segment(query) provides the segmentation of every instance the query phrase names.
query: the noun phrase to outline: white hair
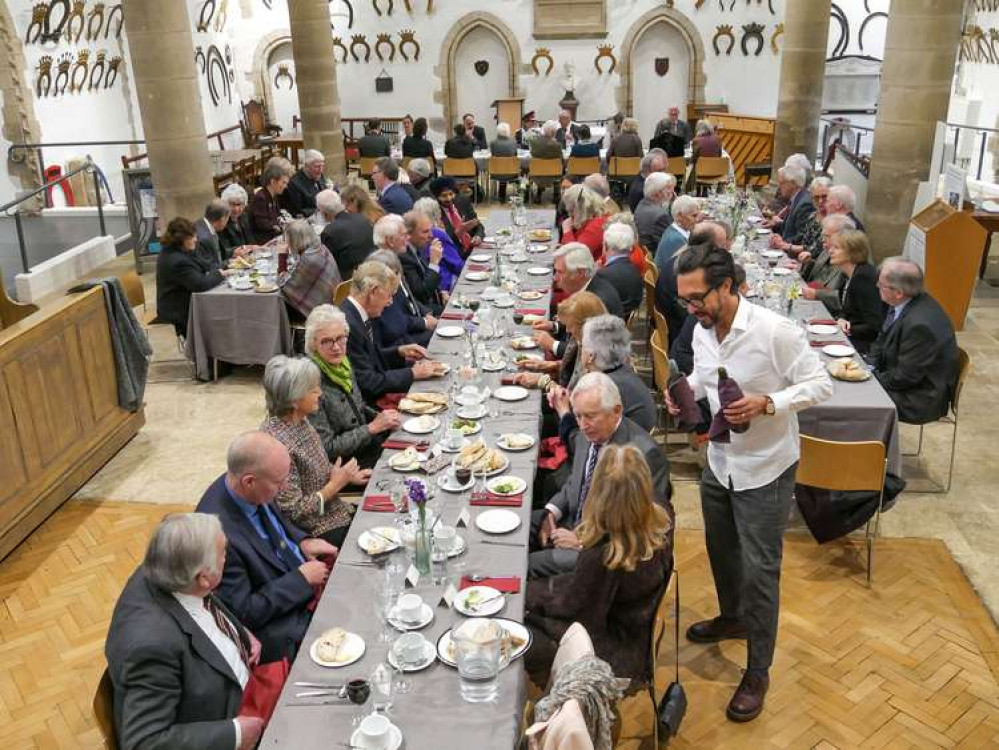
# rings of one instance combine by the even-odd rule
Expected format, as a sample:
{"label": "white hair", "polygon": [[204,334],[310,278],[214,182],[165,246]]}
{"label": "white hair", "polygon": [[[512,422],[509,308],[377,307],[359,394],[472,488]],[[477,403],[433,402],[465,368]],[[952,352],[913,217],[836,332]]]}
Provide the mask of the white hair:
{"label": "white hair", "polygon": [[230,204],[236,203],[246,205],[248,200],[248,196],[246,191],[242,186],[237,183],[231,183],[224,188],[221,194],[220,198]]}
{"label": "white hair", "polygon": [[505,122],[500,122],[496,128],[496,133],[498,137],[507,138],[511,137],[511,129],[509,124]]}
{"label": "white hair", "polygon": [[813,169],[814,165],[808,156],[803,153],[795,153],[787,157],[784,166],[798,166],[805,170],[807,176]]}
{"label": "white hair", "polygon": [[810,190],[813,194],[816,188],[824,188],[828,191],[832,186],[832,180],[826,176],[820,176],[813,179],[809,187]]}
{"label": "white hair", "polygon": [[635,235],[631,227],[627,224],[619,222],[611,224],[605,225],[603,240],[605,252],[614,255],[625,255],[630,253],[635,243]]}
{"label": "white hair", "polygon": [[674,217],[682,215],[686,216],[695,214],[700,210],[700,206],[697,200],[691,196],[687,195],[681,195],[672,203],[672,213]]}
{"label": "white hair", "polygon": [[554,137],[560,126],[558,122],[554,120],[547,120],[542,126],[542,131],[543,135],[550,137]]}
{"label": "white hair", "polygon": [[563,245],[554,252],[554,258],[564,258],[566,269],[569,272],[584,271],[588,277],[592,277],[595,271],[595,263],[591,251],[586,245],[578,242],[571,242]]}
{"label": "white hair", "polygon": [[167,515],[157,526],[150,539],[144,561],[144,568],[147,579],[160,590],[171,593],[184,591],[192,586],[199,573],[208,572],[215,577],[221,574],[218,564],[217,538],[222,532],[221,522],[216,515],[201,513],[178,513]]}
{"label": "white hair", "polygon": [[306,354],[312,356],[317,352],[316,339],[321,331],[333,325],[342,325],[345,334],[349,335],[349,327],[344,314],[340,309],[331,304],[322,304],[314,307],[305,321],[304,349]]}
{"label": "white hair", "polygon": [[395,272],[383,263],[366,259],[364,263],[360,264],[355,270],[351,278],[351,295],[366,295],[375,289],[382,289],[394,295],[398,288],[399,278]]}
{"label": "white hair", "polygon": [[601,198],[606,199],[610,196],[610,187],[607,179],[602,173],[593,173],[585,177],[583,181],[583,185],[598,194]]}
{"label": "white hair", "polygon": [[391,250],[381,249],[373,252],[365,259],[368,261],[381,263],[386,266],[400,278],[403,273],[401,262],[398,255]]}
{"label": "white hair", "polygon": [[574,403],[577,397],[583,393],[591,391],[596,391],[600,397],[600,404],[602,409],[609,412],[622,405],[619,389],[611,378],[602,372],[590,372],[582,376],[571,393],[570,400]]}
{"label": "white hair", "polygon": [[387,214],[381,218],[374,224],[373,233],[373,242],[377,248],[385,248],[387,239],[406,232],[405,222],[402,217],[396,214]]}
{"label": "white hair", "polygon": [[324,189],[316,195],[316,202],[318,210],[326,217],[332,217],[337,215],[345,209],[339,194],[334,189]]}
{"label": "white hair", "polygon": [[306,166],[319,161],[325,162],[325,157],[323,153],[314,149],[306,149],[303,153],[301,163]]}
{"label": "white hair", "polygon": [[846,214],[828,214],[822,221],[822,228],[827,229],[833,234],[837,234],[849,230],[856,230],[856,223]]}
{"label": "white hair", "polygon": [[675,177],[671,174],[660,172],[654,172],[649,174],[644,183],[643,190],[643,196],[648,199],[668,188],[674,187],[676,183]]}
{"label": "white hair", "polygon": [[412,210],[427,216],[434,225],[441,220],[442,216],[440,205],[436,199],[429,197],[425,197],[417,200],[414,204]]}
{"label": "white hair", "polygon": [[595,358],[593,362],[598,371],[604,372],[628,363],[631,351],[631,337],[626,324],[620,317],[609,314],[592,317],[584,323],[582,333],[582,347]]}
{"label": "white hair", "polygon": [[807,172],[800,164],[787,164],[780,170],[785,180],[800,188],[804,187],[807,181]]}
{"label": "white hair", "polygon": [[855,193],[849,186],[840,184],[832,186],[829,190],[828,197],[843,205],[847,213],[852,212],[856,204],[856,197]]}
{"label": "white hair", "polygon": [[316,364],[310,359],[277,355],[270,359],[265,367],[263,381],[266,405],[269,416],[282,417],[292,412],[296,402],[305,397],[309,391],[320,384],[320,371]]}
{"label": "white hair", "polygon": [[423,177],[429,177],[433,172],[432,168],[427,160],[422,158],[414,158],[409,163],[406,169],[409,172],[414,172]]}

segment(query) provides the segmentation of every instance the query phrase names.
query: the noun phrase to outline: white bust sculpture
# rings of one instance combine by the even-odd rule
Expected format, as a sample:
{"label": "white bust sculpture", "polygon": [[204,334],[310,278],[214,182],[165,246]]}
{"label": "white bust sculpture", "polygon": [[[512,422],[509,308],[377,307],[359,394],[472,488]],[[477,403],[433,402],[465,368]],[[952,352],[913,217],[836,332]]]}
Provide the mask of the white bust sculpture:
{"label": "white bust sculpture", "polygon": [[564,73],[560,83],[568,94],[574,92],[575,84],[575,66],[573,62],[566,62],[563,66]]}

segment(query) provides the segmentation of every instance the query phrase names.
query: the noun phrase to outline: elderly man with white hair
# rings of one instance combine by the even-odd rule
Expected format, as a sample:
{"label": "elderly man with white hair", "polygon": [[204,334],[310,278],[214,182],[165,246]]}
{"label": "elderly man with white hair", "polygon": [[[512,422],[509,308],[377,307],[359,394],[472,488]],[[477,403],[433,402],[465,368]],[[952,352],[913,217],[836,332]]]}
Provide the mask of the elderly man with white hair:
{"label": "elderly man with white hair", "polygon": [[661,274],[667,271],[667,267],[677,252],[688,243],[690,233],[696,224],[700,216],[700,205],[696,199],[687,195],[682,195],[675,199],[672,206],[673,221],[663,234],[655,252],[655,261]]}
{"label": "elderly man with white hair", "polygon": [[607,224],[604,231],[604,266],[597,271],[596,277],[606,281],[615,288],[621,301],[623,314],[626,319],[642,302],[644,288],[641,273],[631,260],[631,254],[635,244],[635,233],[631,226],[620,221],[614,221]]}
{"label": "elderly man with white hair", "polygon": [[413,158],[405,169],[409,180],[409,183],[402,183],[402,187],[408,194],[414,203],[419,199],[432,196],[429,186],[433,176],[433,168],[428,160],[423,158]]}
{"label": "elderly man with white hair", "polygon": [[635,223],[639,233],[638,242],[646,248],[658,248],[663,235],[673,221],[670,210],[675,194],[676,180],[673,175],[660,172],[656,172],[649,175],[644,182],[642,199],[634,211]]}
{"label": "elderly man with white hair", "polygon": [[669,157],[662,148],[651,148],[640,161],[640,175],[630,182],[626,199],[630,210],[634,213],[638,205],[644,197],[644,181],[649,175],[659,172],[663,172],[667,169]]}
{"label": "elderly man with white hair", "polygon": [[213,593],[222,581],[227,539],[217,516],[200,513],[181,513],[166,516],[152,533],[142,565],[133,573],[117,601],[107,635],[105,651],[114,697],[114,722],[119,747],[189,748],[200,750],[248,750],[256,746],[264,724],[261,718],[238,715],[251,667],[260,661],[260,643]]}
{"label": "elderly man with white hair", "polygon": [[647,431],[624,415],[621,394],[611,378],[602,372],[590,372],[581,377],[570,397],[571,408],[579,428],[574,440],[572,465],[569,478],[541,509],[532,513],[531,551],[529,555],[528,575],[534,579],[571,572],[574,568],[581,546],[575,530],[580,521],[601,449],[608,444],[634,446],[642,452],[651,469],[655,501],[666,508],[673,517],[668,462],[663,451],[653,440]]}
{"label": "elderly man with white hair", "polygon": [[570,295],[583,290],[589,291],[601,299],[609,313],[624,318],[624,310],[619,293],[609,281],[596,275],[596,264],[588,246],[578,242],[569,242],[556,250],[554,254],[554,278],[555,286]]}
{"label": "elderly man with white hair", "polygon": [[328,249],[336,262],[343,279],[349,279],[355,269],[375,248],[372,225],[362,213],[353,213],[346,210],[339,194],[330,188],[319,193],[316,197],[317,207],[327,222],[321,233],[322,244]]}
{"label": "elderly man with white hair", "polygon": [[303,152],[301,167],[291,178],[286,189],[280,196],[280,202],[281,208],[288,212],[292,217],[308,218],[317,210],[316,197],[318,193],[332,186],[324,175],[325,157],[321,152],[313,149],[308,149]]}
{"label": "elderly man with white hair", "polygon": [[245,189],[237,183],[231,183],[224,188],[221,194],[221,200],[227,203],[229,208],[229,220],[224,227],[218,234],[220,248],[227,258],[240,257],[255,248],[252,239],[252,233],[249,223],[249,216],[246,212],[248,201],[248,196]]}
{"label": "elderly man with white hair", "polygon": [[531,142],[530,147],[530,154],[532,158],[547,159],[563,159],[562,147],[556,139],[555,136],[558,129],[558,122],[549,120],[544,123],[541,128],[541,134],[534,137]]}
{"label": "elderly man with white hair", "polygon": [[856,197],[855,193],[849,186],[840,184],[838,185],[833,185],[829,188],[826,203],[826,210],[828,215],[841,214],[848,216],[853,222],[857,231],[866,231],[863,224],[854,212],[856,205]]}
{"label": "elderly man with white hair", "polygon": [[558,119],[558,127],[554,136],[562,149],[569,148],[580,139],[579,130],[580,126],[572,120],[572,114],[568,109],[563,109],[559,112]]}
{"label": "elderly man with white hair", "polygon": [[811,217],[816,211],[810,192],[806,187],[807,181],[807,174],[804,168],[796,164],[784,166],[777,171],[778,191],[788,202],[783,219],[775,218],[764,223],[778,231],[784,241],[793,245],[803,245],[805,232]]}

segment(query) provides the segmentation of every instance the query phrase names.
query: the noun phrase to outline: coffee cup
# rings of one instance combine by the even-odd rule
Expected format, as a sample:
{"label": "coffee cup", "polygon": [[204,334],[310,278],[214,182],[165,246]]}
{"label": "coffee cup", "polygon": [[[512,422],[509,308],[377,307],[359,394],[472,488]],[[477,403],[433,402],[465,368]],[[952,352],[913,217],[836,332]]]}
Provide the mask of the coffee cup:
{"label": "coffee cup", "polygon": [[404,663],[409,664],[419,663],[423,659],[426,649],[426,639],[422,634],[414,632],[402,634],[396,641],[395,646],[396,653]]}
{"label": "coffee cup", "polygon": [[448,447],[454,450],[457,450],[461,448],[464,435],[460,429],[450,429],[448,432]]}
{"label": "coffee cup", "polygon": [[358,730],[364,745],[369,750],[384,750],[389,747],[391,722],[384,716],[379,714],[371,714],[363,719],[360,724]]}
{"label": "coffee cup", "polygon": [[423,603],[422,599],[419,595],[413,594],[404,594],[397,600],[397,612],[401,620],[409,623],[418,622],[422,616]]}
{"label": "coffee cup", "polygon": [[434,530],[434,544],[450,552],[455,545],[457,532],[455,527],[439,524]]}

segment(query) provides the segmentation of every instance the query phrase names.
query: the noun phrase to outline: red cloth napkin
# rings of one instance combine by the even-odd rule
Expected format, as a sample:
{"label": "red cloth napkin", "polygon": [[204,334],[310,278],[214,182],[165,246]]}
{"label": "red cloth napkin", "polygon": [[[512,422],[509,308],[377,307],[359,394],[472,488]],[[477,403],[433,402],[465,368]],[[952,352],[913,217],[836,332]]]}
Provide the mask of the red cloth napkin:
{"label": "red cloth napkin", "polygon": [[382,409],[397,409],[401,400],[407,395],[404,393],[387,393],[377,400],[376,405]]}
{"label": "red cloth napkin", "polygon": [[[364,511],[377,512],[394,512],[395,509],[388,495],[369,495],[363,500],[362,508]],[[408,508],[408,503],[404,502],[404,511]]]}
{"label": "red cloth napkin", "polygon": [[810,345],[817,348],[829,345],[845,345],[847,342],[839,340],[829,340],[825,341],[811,341]]}
{"label": "red cloth napkin", "polygon": [[837,321],[835,319],[831,319],[815,318],[808,321],[810,324],[817,325],[837,325]]}
{"label": "red cloth napkin", "polygon": [[518,313],[528,315],[544,315],[546,311],[542,308],[517,308],[516,311]]}
{"label": "red cloth napkin", "polygon": [[[317,607],[323,593],[325,587],[325,583],[313,586],[313,597],[307,605],[307,609],[313,613]],[[328,572],[331,571],[336,559],[336,555],[319,555],[316,559],[321,562],[326,566]]]}
{"label": "red cloth napkin", "polygon": [[466,576],[461,579],[459,586],[459,590],[463,590],[472,586],[488,586],[504,593],[519,593],[521,586],[521,580],[519,576],[499,577],[494,577],[486,578],[482,580],[472,581]]}
{"label": "red cloth napkin", "polygon": [[428,449],[431,444],[427,441],[421,441],[402,439],[386,439],[382,444],[382,448],[392,450],[404,450],[410,447],[414,447],[418,450],[422,451]]}
{"label": "red cloth napkin", "polygon": [[275,708],[282,689],[290,671],[290,666],[288,658],[282,660],[254,666],[251,671],[250,677],[244,689],[241,705],[238,711],[238,716],[244,716],[260,718],[268,722]]}
{"label": "red cloth napkin", "polygon": [[440,319],[455,320],[467,320],[472,317],[472,313],[445,312],[440,315]]}
{"label": "red cloth napkin", "polygon": [[567,460],[568,456],[567,450],[558,437],[552,437],[541,440],[539,455],[537,464],[539,468],[550,470],[554,470]]}
{"label": "red cloth napkin", "polygon": [[469,270],[474,271],[486,271],[491,270],[491,266],[486,264],[470,263],[468,265]]}
{"label": "red cloth napkin", "polygon": [[470,506],[519,507],[523,504],[523,494],[511,496],[502,496],[488,492],[484,493],[474,493],[470,500]]}
{"label": "red cloth napkin", "polygon": [[515,385],[516,383],[514,375],[505,375],[501,377],[501,385]]}
{"label": "red cloth napkin", "polygon": [[824,287],[824,286],[821,282],[815,281],[811,281],[813,282],[808,282],[807,286],[810,288],[815,289],[820,289]]}

